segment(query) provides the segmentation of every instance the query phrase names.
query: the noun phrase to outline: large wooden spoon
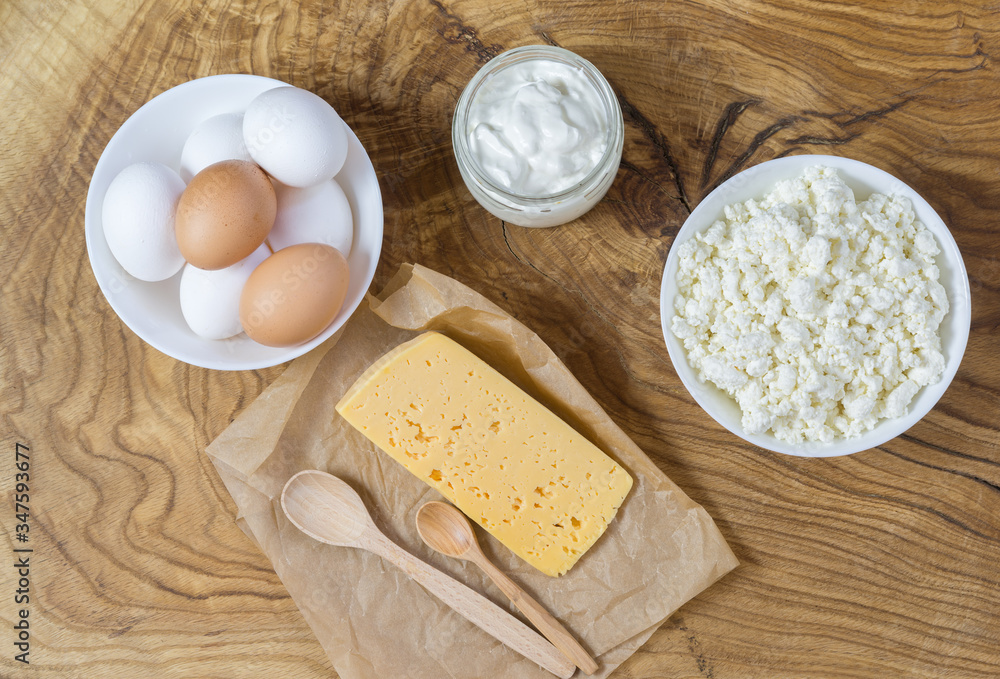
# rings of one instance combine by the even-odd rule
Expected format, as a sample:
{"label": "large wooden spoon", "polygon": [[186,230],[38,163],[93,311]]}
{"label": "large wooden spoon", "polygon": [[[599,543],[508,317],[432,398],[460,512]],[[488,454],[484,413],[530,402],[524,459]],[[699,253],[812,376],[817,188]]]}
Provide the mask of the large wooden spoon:
{"label": "large wooden spoon", "polygon": [[445,555],[473,562],[478,565],[544,636],[548,639],[586,674],[593,674],[598,668],[597,663],[570,633],[534,599],[508,577],[485,556],[467,519],[458,509],[444,502],[432,501],[422,505],[416,516],[417,529],[423,540],[429,547]]}
{"label": "large wooden spoon", "polygon": [[481,595],[408,553],[382,534],[375,525],[357,493],[341,479],[321,471],[307,470],[294,475],[286,484],[281,494],[281,506],[289,520],[300,530],[314,539],[331,545],[355,547],[375,553],[400,568],[423,587],[470,621],[509,647],[563,679],[567,679],[575,673],[575,668],[560,651],[533,630]]}

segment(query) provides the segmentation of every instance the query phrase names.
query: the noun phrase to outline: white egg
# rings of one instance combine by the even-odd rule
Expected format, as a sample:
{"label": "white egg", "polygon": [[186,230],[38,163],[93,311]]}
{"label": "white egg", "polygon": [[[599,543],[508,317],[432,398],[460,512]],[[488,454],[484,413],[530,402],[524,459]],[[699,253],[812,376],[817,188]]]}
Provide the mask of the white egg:
{"label": "white egg", "polygon": [[243,115],[238,113],[228,113],[211,117],[198,124],[186,140],[181,154],[180,175],[187,183],[196,174],[209,165],[225,160],[252,160],[243,139]]}
{"label": "white egg", "polygon": [[182,313],[189,327],[198,335],[206,339],[217,340],[225,339],[243,332],[239,316],[239,302],[244,285],[254,269],[271,254],[266,245],[261,245],[254,253],[239,262],[226,268],[217,270],[204,270],[187,263],[181,275],[179,294]]}
{"label": "white egg", "polygon": [[267,239],[275,251],[297,244],[314,242],[327,244],[339,250],[345,258],[349,257],[353,239],[353,218],[351,208],[344,191],[334,178],[315,186],[306,188],[290,187],[276,183],[277,209],[275,222]]}
{"label": "white egg", "polygon": [[244,116],[243,127],[244,142],[252,158],[269,174],[286,185],[298,187],[314,186],[332,178],[339,172],[347,157],[348,143],[346,126],[331,105],[316,94],[299,88],[287,86],[271,89],[257,96],[250,104]]}
{"label": "white egg", "polygon": [[138,279],[151,282],[164,280],[176,274],[184,264],[174,233],[174,220],[176,205],[186,185],[171,168],[157,162],[141,162],[127,166],[112,181],[104,197],[102,208],[102,221],[105,238],[113,255],[126,272]]}

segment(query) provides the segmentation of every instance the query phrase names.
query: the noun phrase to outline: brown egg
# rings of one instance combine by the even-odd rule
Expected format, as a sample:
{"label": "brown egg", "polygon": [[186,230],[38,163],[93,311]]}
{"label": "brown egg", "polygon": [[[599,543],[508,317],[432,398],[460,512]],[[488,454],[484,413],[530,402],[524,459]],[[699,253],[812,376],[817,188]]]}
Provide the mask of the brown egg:
{"label": "brown egg", "polygon": [[310,340],[327,328],[340,309],[346,296],[349,280],[348,262],[338,250],[326,244],[306,243],[289,246],[280,250],[263,261],[251,274],[242,291],[240,302],[240,320],[247,335],[261,344],[277,347],[290,346]]}
{"label": "brown egg", "polygon": [[195,175],[182,194],[177,204],[175,222],[175,235],[181,253],[188,262],[201,269],[216,270],[233,265],[251,254],[263,243],[274,223],[276,212],[276,198],[274,188],[269,178],[255,163],[241,160],[227,160],[210,165]]}

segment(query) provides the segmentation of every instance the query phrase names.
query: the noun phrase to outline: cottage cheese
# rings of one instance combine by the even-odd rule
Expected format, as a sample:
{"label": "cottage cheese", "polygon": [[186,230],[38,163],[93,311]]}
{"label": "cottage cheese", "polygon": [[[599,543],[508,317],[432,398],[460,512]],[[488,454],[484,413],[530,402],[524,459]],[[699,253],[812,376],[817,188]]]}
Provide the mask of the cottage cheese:
{"label": "cottage cheese", "polygon": [[901,417],[921,387],[937,382],[945,369],[938,327],[950,307],[934,257],[941,251],[933,235],[915,217],[910,201],[903,196],[874,194],[861,203],[833,169],[814,166],[797,179],[781,182],[764,199],[726,206],[724,218],[679,246],[678,292],[671,330],[685,346],[689,362],[703,381],[709,381],[735,398],[742,410],[742,424],[748,433],[771,433],[785,442],[830,441],[837,437],[855,437],[873,428],[881,419]]}

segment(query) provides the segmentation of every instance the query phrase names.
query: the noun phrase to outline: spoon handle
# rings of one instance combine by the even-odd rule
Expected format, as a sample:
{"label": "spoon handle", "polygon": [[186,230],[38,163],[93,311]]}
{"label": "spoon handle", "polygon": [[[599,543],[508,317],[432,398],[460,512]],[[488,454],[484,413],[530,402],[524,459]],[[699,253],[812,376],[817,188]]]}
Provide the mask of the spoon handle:
{"label": "spoon handle", "polygon": [[575,673],[576,668],[558,649],[533,630],[483,596],[410,554],[380,533],[375,533],[361,546],[390,561],[431,593],[474,624],[509,647],[562,679],[567,679]]}
{"label": "spoon handle", "polygon": [[597,671],[598,664],[574,637],[543,607],[488,559],[483,556],[473,560],[497,586],[534,625],[538,630],[586,674],[590,675]]}

